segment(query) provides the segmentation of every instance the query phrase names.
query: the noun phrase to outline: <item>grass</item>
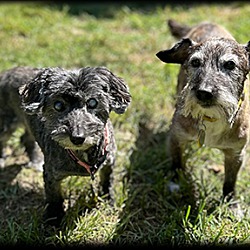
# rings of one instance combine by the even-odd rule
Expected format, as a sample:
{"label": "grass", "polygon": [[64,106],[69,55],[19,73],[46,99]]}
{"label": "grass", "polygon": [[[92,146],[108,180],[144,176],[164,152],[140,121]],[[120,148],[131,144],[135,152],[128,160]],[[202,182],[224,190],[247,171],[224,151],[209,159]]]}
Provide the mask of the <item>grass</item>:
{"label": "grass", "polygon": [[67,68],[102,65],[107,67],[120,76],[128,83],[133,97],[131,106],[123,116],[112,114],[118,148],[114,183],[115,203],[112,207],[104,198],[95,196],[95,184],[89,178],[77,177],[70,177],[64,180],[63,187],[67,212],[62,228],[57,230],[42,224],[43,201],[44,197],[42,173],[25,167],[27,160],[23,154],[23,149],[19,144],[20,128],[9,141],[6,151],[9,155],[6,168],[0,169],[0,245],[55,246],[122,246],[126,245],[143,246],[151,245],[158,246],[168,245],[173,247],[202,245],[221,246],[237,246],[248,245],[250,241],[250,222],[248,208],[250,203],[249,188],[249,156],[246,165],[239,175],[237,183],[238,198],[245,213],[242,219],[237,218],[228,207],[220,202],[223,179],[223,160],[220,151],[213,149],[192,147],[188,164],[190,176],[182,176],[180,192],[170,193],[167,186],[170,176],[166,156],[165,139],[174,109],[175,98],[176,78],[179,69],[177,65],[165,65],[158,60],[155,55],[159,50],[169,48],[175,41],[169,32],[165,22],[169,17],[190,25],[206,20],[217,22],[226,27],[240,43],[248,43],[249,37],[250,18],[249,20],[250,5],[242,2],[222,4],[178,5],[102,4],[97,6],[93,4],[71,5],[63,4],[53,5],[28,2],[22,3],[0,3],[0,65],[3,70],[19,65],[30,65],[38,67],[59,66]]}

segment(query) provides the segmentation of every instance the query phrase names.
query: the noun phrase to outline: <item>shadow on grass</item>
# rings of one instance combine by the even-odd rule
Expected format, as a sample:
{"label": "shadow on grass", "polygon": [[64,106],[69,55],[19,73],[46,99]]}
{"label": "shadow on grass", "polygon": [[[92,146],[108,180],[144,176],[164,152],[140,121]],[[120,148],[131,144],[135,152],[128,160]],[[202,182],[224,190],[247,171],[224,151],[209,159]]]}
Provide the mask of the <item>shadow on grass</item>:
{"label": "shadow on grass", "polygon": [[[80,214],[91,211],[96,205],[95,196],[91,193],[91,189],[87,189],[79,195],[79,197],[74,204],[66,211],[66,215],[61,226],[57,228],[44,223],[43,218],[44,208],[44,191],[42,187],[36,186],[35,180],[27,179],[22,175],[22,182],[16,181],[18,180],[18,176],[21,172],[25,164],[13,164],[0,169],[0,246],[17,246],[21,245],[28,246],[43,246],[45,242],[54,241],[55,239],[55,235],[61,230],[63,234],[67,232],[66,227],[73,228],[74,226],[74,222]],[[36,175],[37,171],[34,171],[34,175]]]}
{"label": "shadow on grass", "polygon": [[160,1],[156,0],[151,2],[149,1],[94,1],[83,3],[85,2],[63,2],[65,1],[58,2],[54,1],[49,3],[52,7],[62,10],[66,7],[69,14],[78,16],[84,13],[91,15],[97,18],[114,18],[116,13],[122,9],[126,9],[126,8],[130,11],[135,11],[143,13],[148,13],[155,12],[159,8],[163,8],[166,6],[172,6],[173,8],[177,8],[181,7],[185,9],[186,8],[191,8],[192,6],[204,4],[208,5],[214,3],[218,4],[220,3],[224,4],[224,1],[194,1],[176,0]]}
{"label": "shadow on grass", "polygon": [[0,190],[2,190],[7,187],[10,186],[12,181],[16,178],[17,174],[21,171],[22,167],[23,166],[18,164],[14,164],[7,167],[3,168],[0,169]]}
{"label": "shadow on grass", "polygon": [[71,2],[73,3],[67,2],[56,2],[52,4],[52,6],[59,9],[60,10],[64,9],[66,6],[68,9],[68,13],[72,15],[80,15],[84,13],[94,16],[97,18],[113,18],[118,11],[124,8],[129,8],[130,10],[134,10],[144,12],[151,12],[157,9],[157,8],[165,6],[167,4],[160,1],[154,1],[154,3],[147,2],[133,1],[134,2],[128,1],[119,2],[101,1],[94,1],[86,3]]}
{"label": "shadow on grass", "polygon": [[[155,132],[147,126],[147,123],[139,123],[139,135],[136,141],[136,148],[132,154],[130,160],[130,167],[128,177],[128,188],[129,192],[125,207],[120,215],[120,223],[117,229],[117,236],[113,240],[114,244],[127,245],[170,245],[179,241],[185,241],[185,229],[183,226],[183,219],[190,204],[193,209],[197,198],[192,184],[191,173],[185,176],[181,175],[180,186],[180,192],[170,193],[168,185],[173,173],[169,170],[168,161],[166,158],[166,144],[167,132]],[[192,217],[197,217],[197,210],[192,210]]]}
{"label": "shadow on grass", "polygon": [[[37,244],[40,240],[41,227],[38,225],[41,225],[41,216],[44,202],[43,191],[39,188],[34,186],[33,188],[29,181],[20,185],[18,181],[15,180],[17,176],[21,171],[24,164],[13,164],[0,169],[0,233],[0,244],[2,245],[32,244],[32,243]],[[28,231],[33,232],[33,236],[32,237],[30,233],[31,238],[26,237],[25,235]],[[37,238],[33,237],[37,235]]]}

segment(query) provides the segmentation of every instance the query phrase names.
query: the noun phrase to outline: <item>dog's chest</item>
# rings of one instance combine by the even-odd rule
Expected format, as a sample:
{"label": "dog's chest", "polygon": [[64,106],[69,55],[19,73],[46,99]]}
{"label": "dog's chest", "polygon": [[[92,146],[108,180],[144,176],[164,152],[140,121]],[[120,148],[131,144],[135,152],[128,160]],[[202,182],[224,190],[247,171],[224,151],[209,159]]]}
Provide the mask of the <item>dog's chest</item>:
{"label": "dog's chest", "polygon": [[229,125],[224,123],[219,120],[213,122],[209,121],[203,121],[201,125],[199,125],[199,127],[197,137],[198,143],[202,146],[204,145],[209,147],[222,149],[238,147],[239,145],[236,144],[241,144],[241,141],[237,140],[236,139],[232,132],[232,130]]}
{"label": "dog's chest", "polygon": [[225,125],[224,125],[217,121],[213,122],[209,121],[203,121],[198,125],[197,138],[198,142],[200,146],[207,145],[205,146],[214,147],[222,146],[225,142],[224,142],[226,137],[227,137],[225,132],[226,130]]}

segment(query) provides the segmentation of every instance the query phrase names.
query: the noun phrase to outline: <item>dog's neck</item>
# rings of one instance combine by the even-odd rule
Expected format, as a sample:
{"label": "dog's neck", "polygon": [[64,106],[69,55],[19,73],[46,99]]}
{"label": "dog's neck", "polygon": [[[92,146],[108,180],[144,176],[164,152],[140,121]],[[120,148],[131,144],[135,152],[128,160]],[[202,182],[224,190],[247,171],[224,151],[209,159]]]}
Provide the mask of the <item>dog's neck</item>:
{"label": "dog's neck", "polygon": [[104,130],[103,148],[102,145],[92,147],[87,154],[88,156],[92,154],[92,158],[94,158],[95,162],[90,165],[84,161],[81,161],[71,149],[66,149],[66,150],[73,161],[74,161],[81,166],[83,166],[90,175],[93,181],[94,177],[94,175],[101,165],[105,160],[108,152],[107,149],[107,147],[109,143],[109,131],[107,123]]}

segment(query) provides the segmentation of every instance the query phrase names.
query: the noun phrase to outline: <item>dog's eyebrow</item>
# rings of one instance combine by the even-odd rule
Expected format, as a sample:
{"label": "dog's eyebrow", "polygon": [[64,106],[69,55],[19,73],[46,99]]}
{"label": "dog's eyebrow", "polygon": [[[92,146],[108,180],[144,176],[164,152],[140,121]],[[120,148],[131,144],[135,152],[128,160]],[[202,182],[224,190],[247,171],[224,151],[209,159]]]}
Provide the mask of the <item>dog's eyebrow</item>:
{"label": "dog's eyebrow", "polygon": [[70,102],[76,101],[77,98],[71,94],[70,94],[66,92],[67,93],[62,94],[62,97],[65,101]]}
{"label": "dog's eyebrow", "polygon": [[92,89],[101,90],[105,92],[107,92],[109,91],[109,87],[105,80],[100,77],[96,77],[95,75],[95,78],[93,78],[89,79],[89,77],[85,79],[79,78],[78,81],[78,86],[79,90],[86,91],[87,88]]}
{"label": "dog's eyebrow", "polygon": [[61,95],[60,95],[64,100],[70,103],[73,103],[81,101],[85,98],[84,95],[85,94],[82,94],[78,91],[73,91],[67,90]]}
{"label": "dog's eyebrow", "polygon": [[221,60],[225,61],[232,60],[238,63],[238,56],[235,55],[230,53],[226,53],[228,54],[225,54],[221,56]]}

